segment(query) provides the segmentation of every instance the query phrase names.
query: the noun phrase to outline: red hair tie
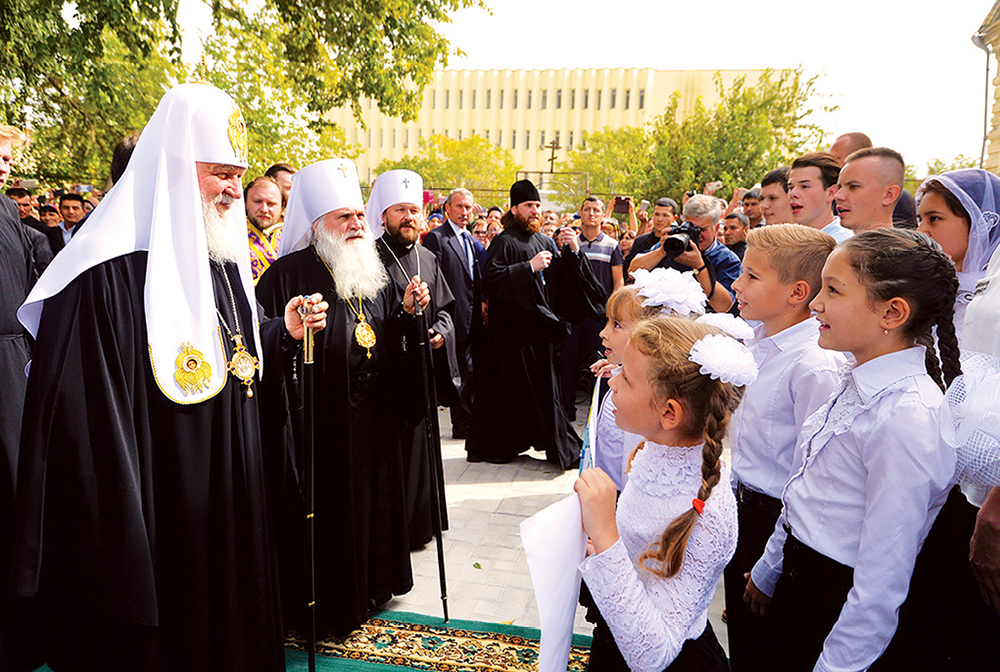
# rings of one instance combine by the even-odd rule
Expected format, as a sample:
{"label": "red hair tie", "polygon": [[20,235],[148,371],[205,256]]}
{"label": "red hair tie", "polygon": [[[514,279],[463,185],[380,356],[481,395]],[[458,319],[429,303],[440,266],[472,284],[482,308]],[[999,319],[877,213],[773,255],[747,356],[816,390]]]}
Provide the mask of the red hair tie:
{"label": "red hair tie", "polygon": [[694,498],[692,501],[692,505],[698,514],[701,515],[703,511],[705,505],[704,501],[698,498]]}

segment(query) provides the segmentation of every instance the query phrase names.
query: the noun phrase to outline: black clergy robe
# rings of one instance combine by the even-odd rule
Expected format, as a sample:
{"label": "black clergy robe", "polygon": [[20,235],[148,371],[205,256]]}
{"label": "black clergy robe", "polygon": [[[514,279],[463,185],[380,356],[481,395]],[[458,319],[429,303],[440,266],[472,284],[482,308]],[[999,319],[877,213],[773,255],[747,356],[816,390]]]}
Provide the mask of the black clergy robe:
{"label": "black clergy robe", "polygon": [[[491,242],[483,276],[489,307],[485,340],[476,376],[476,393],[471,431],[465,447],[471,461],[508,462],[531,447],[544,451],[548,460],[563,469],[569,468],[579,460],[582,444],[562,406],[559,379],[555,368],[554,345],[567,337],[571,325],[565,318],[580,299],[572,293],[584,295],[584,287],[596,283],[586,256],[570,252],[561,255],[554,241],[539,233],[531,234],[512,224]],[[544,249],[554,254],[550,266],[541,273],[532,272],[530,259]]]}
{"label": "black clergy robe", "polygon": [[[428,326],[444,338],[444,347],[432,351],[435,383],[439,389],[451,387],[447,393],[448,398],[453,398],[460,384],[452,313],[455,300],[433,253],[419,245],[403,246],[386,233],[376,242],[380,258],[401,295],[413,276],[419,274],[422,280],[427,283],[431,298],[424,312]],[[447,529],[447,508],[444,487],[444,474],[439,442],[428,447],[426,418],[422,412],[405,419],[400,434],[405,484],[405,505],[410,544],[415,547],[427,544],[433,538],[432,511],[432,490],[430,466],[433,462],[439,486],[439,505],[442,521],[442,529]],[[422,373],[419,363],[420,352],[415,351],[410,359],[414,365],[409,373],[419,384]],[[407,334],[407,343],[416,346],[418,334]],[[422,385],[418,385],[418,394],[423,395]]]}
{"label": "black clergy robe", "polygon": [[[152,373],[144,314],[144,292],[147,252],[134,252],[94,266],[44,303],[28,384],[18,477],[13,583],[16,595],[36,597],[44,612],[47,661],[54,670],[235,671],[284,671],[276,562],[266,504],[257,395],[249,399],[241,382],[230,375],[218,395],[190,406],[173,402],[160,391]],[[231,328],[236,322],[222,272],[229,273],[248,350],[256,356],[254,340],[245,330],[253,321],[235,266],[211,264],[216,305]],[[276,347],[284,328],[281,318],[261,324],[262,341]],[[233,342],[223,337],[230,358]]]}
{"label": "black clergy robe", "polygon": [[[401,296],[392,282],[373,300],[362,301],[363,312],[377,339],[370,358],[354,338],[358,300],[352,300],[353,308],[337,296],[333,277],[312,246],[278,259],[261,275],[255,291],[265,310],[286,303],[291,296],[321,293],[330,304],[326,329],[316,334],[314,367],[315,449],[316,617],[319,634],[343,635],[360,626],[373,608],[412,588],[412,578],[405,516],[402,465],[399,443],[400,413],[414,413],[414,394],[400,392],[402,334],[413,319],[402,311]],[[284,483],[279,484],[279,559],[285,620],[303,633],[305,597],[303,545],[303,493],[297,480],[306,451],[299,432],[285,454]],[[291,407],[301,426],[302,400],[297,387],[301,369],[297,353],[287,353],[281,372],[289,386]]]}
{"label": "black clergy robe", "polygon": [[[36,280],[31,247],[25,228],[17,218],[13,202],[5,198],[12,208],[0,210],[0,320],[0,579],[5,579],[9,573],[9,554],[11,546],[11,525],[14,500],[14,489],[18,458],[18,448],[24,399],[27,383],[25,368],[30,358],[29,336],[17,319],[16,312]],[[17,621],[9,613],[9,599],[4,584],[0,584],[0,672],[8,669],[9,642],[18,636],[13,631]]]}

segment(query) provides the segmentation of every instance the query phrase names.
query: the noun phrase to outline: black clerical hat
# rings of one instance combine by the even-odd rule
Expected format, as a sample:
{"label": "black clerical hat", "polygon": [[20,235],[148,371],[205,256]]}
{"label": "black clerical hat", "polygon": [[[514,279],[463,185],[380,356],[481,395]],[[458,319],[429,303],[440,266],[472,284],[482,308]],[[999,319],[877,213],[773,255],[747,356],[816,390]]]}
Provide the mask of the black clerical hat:
{"label": "black clerical hat", "polygon": [[515,182],[510,189],[510,205],[513,207],[525,202],[532,201],[541,201],[539,193],[534,184],[530,181],[525,179]]}

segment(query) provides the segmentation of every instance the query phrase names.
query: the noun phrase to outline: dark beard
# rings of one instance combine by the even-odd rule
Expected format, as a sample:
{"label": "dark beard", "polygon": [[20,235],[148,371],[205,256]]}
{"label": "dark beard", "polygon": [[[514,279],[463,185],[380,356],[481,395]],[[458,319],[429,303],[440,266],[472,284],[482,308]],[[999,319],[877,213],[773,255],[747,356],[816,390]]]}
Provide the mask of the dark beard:
{"label": "dark beard", "polygon": [[541,228],[541,219],[540,217],[532,221],[522,219],[516,216],[513,210],[509,210],[501,217],[501,223],[505,229],[513,227],[521,231],[531,234],[538,233]]}

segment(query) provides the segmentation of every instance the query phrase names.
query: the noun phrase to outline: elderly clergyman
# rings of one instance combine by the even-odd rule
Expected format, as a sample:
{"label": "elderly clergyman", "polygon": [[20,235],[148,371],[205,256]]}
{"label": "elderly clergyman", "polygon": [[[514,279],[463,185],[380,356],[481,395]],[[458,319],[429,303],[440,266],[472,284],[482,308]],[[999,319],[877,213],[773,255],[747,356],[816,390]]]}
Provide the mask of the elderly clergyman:
{"label": "elderly clergyman", "polygon": [[[285,317],[260,322],[252,289],[240,180],[247,165],[247,136],[242,114],[228,94],[205,84],[183,84],[166,93],[141,135],[126,172],[69,246],[48,268],[19,311],[19,318],[36,339],[28,386],[20,458],[13,554],[14,594],[33,597],[43,610],[45,658],[55,670],[284,670],[276,568],[265,494],[258,400],[264,351],[279,351],[283,341],[303,338],[304,325],[296,310],[302,299],[282,302]],[[325,304],[320,303],[305,322],[316,329],[325,325]]]}
{"label": "elderly clergyman", "polygon": [[[303,168],[293,175],[279,257],[258,281],[257,294],[266,311],[281,305],[284,296],[318,293],[331,297],[328,328],[316,336],[314,406],[317,420],[315,446],[316,621],[319,634],[343,635],[357,628],[374,608],[411,589],[412,577],[403,502],[402,463],[398,435],[404,415],[419,410],[419,398],[397,398],[410,364],[403,349],[403,334],[411,329],[417,304],[426,306],[429,299],[427,285],[415,276],[401,293],[383,268],[367,221],[355,164],[345,159],[329,159]],[[302,632],[306,591],[302,583],[302,486],[295,477],[306,447],[299,441],[287,455],[286,499],[278,503],[282,518],[278,528],[290,534],[281,538],[279,560],[282,573],[282,598],[288,625]],[[297,362],[291,349],[281,370],[293,379]],[[292,408],[301,407],[302,401],[292,396]]]}

